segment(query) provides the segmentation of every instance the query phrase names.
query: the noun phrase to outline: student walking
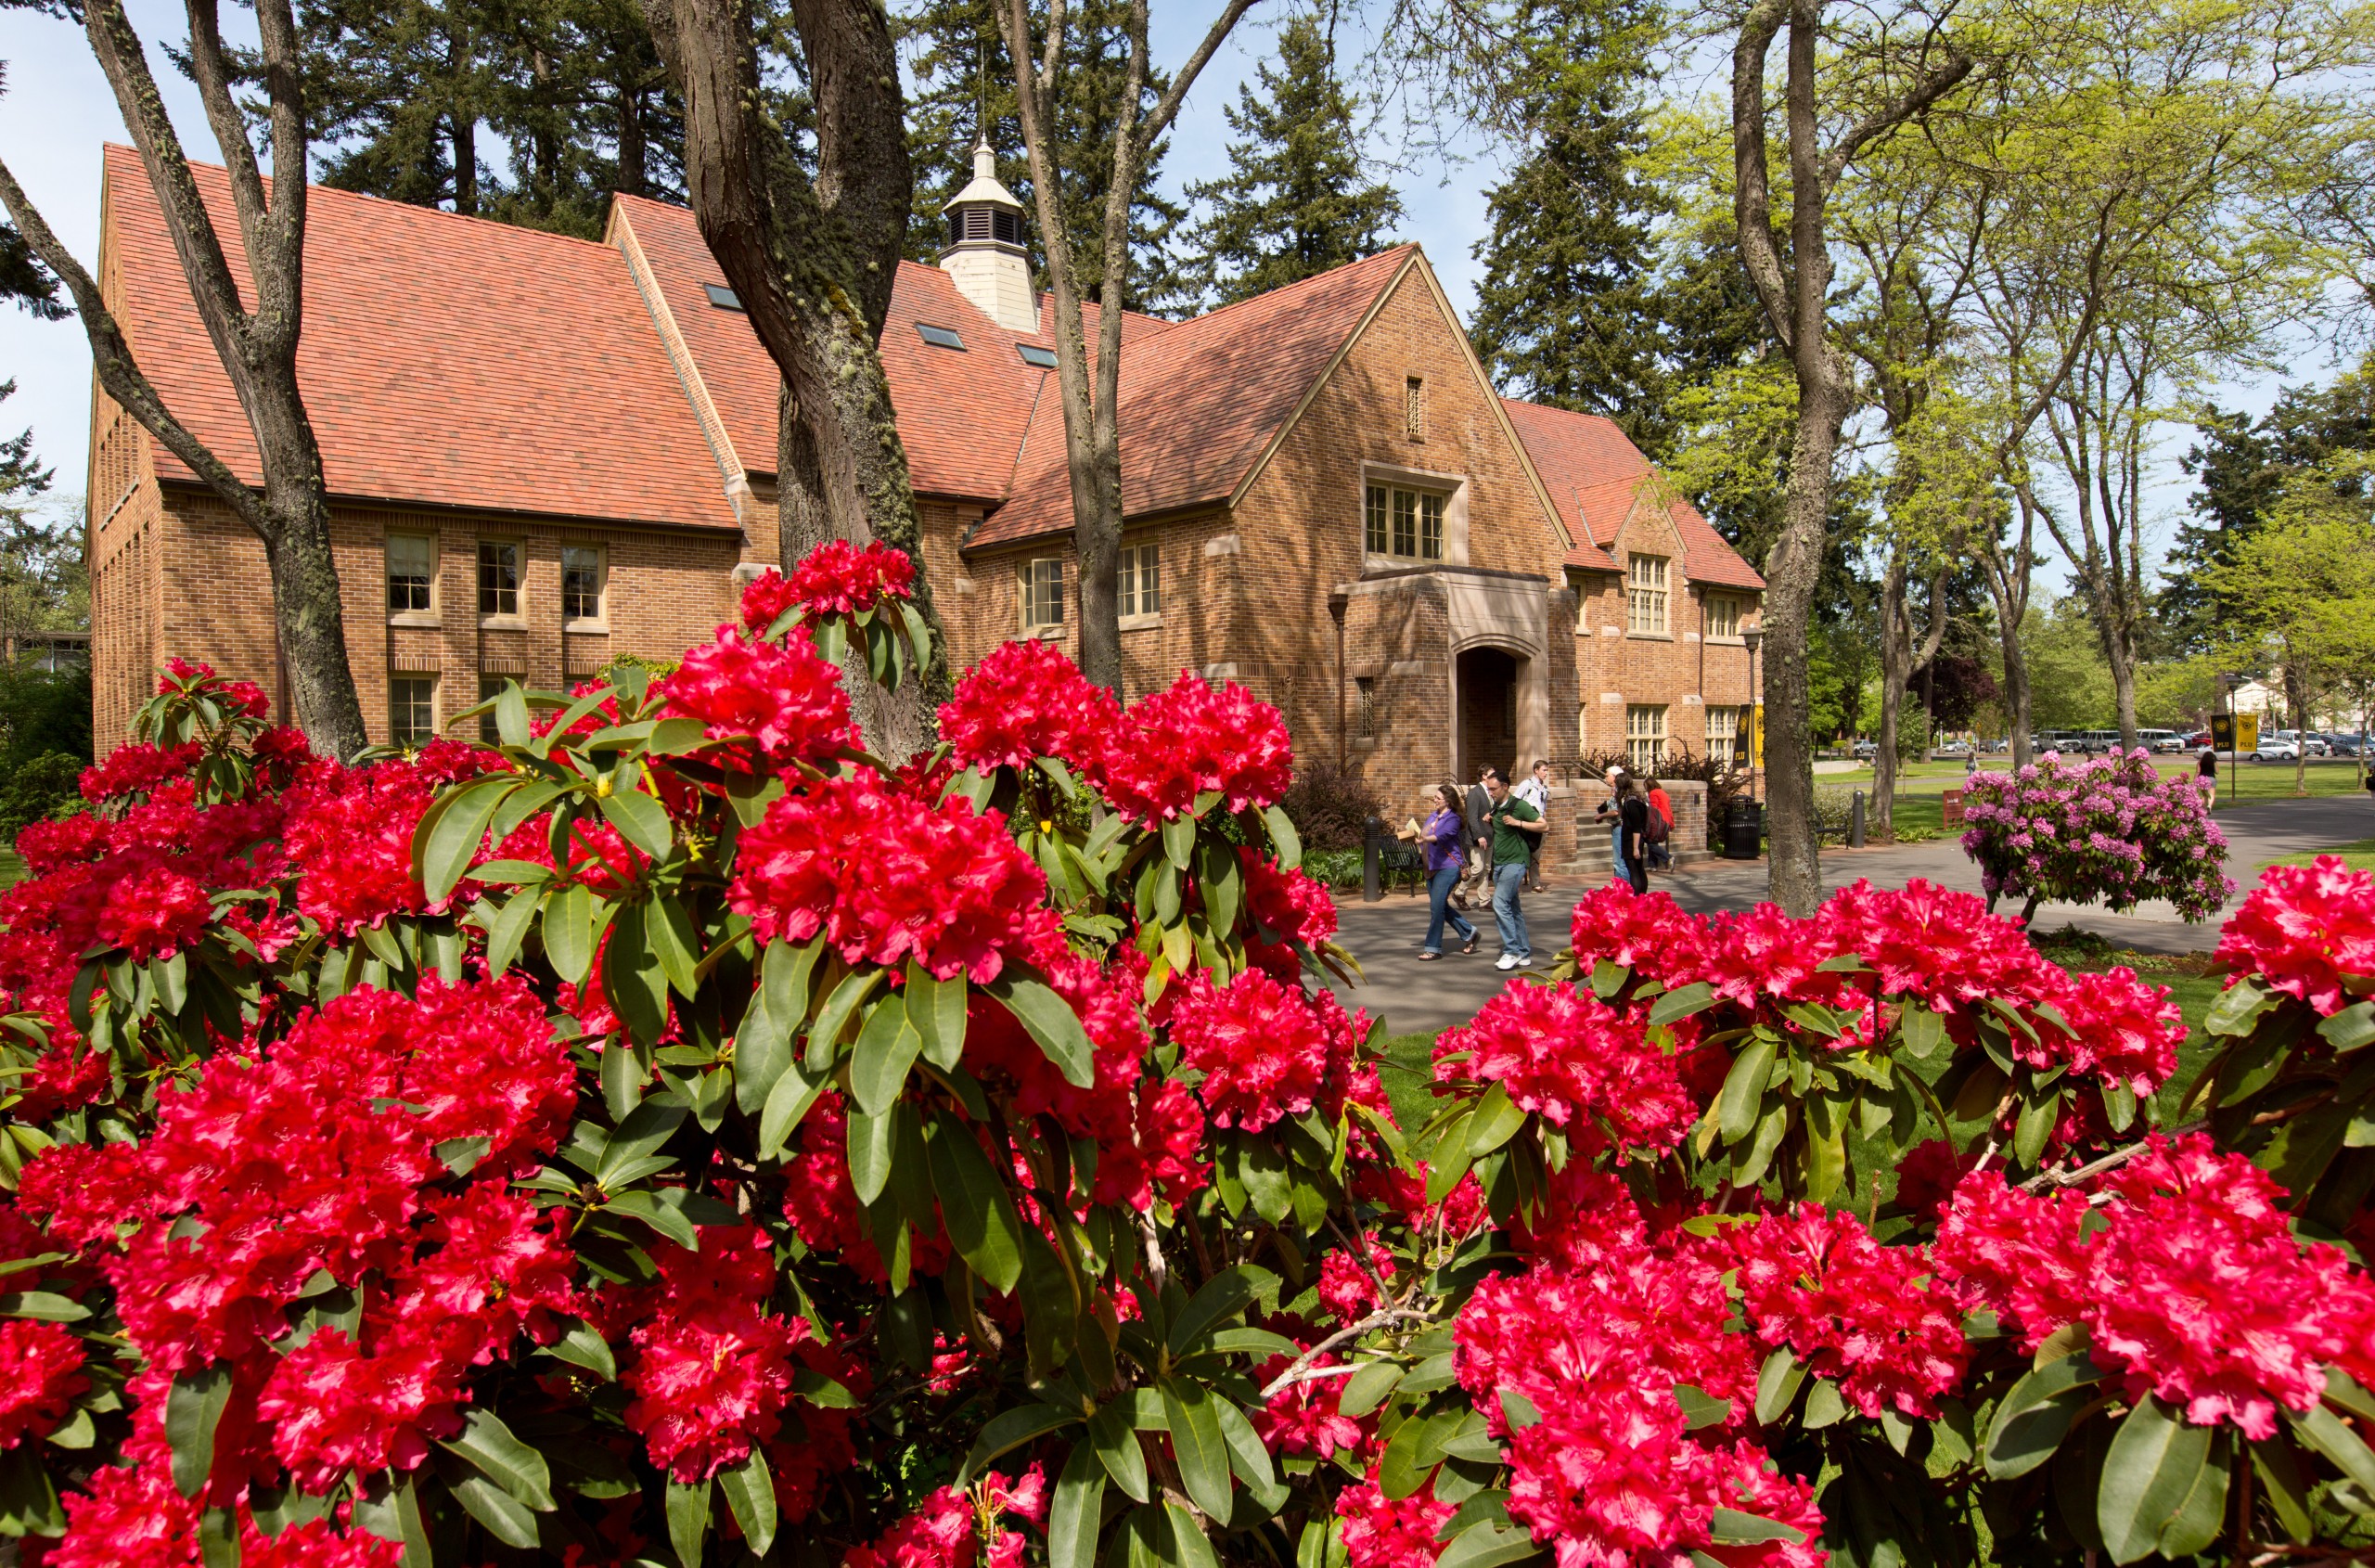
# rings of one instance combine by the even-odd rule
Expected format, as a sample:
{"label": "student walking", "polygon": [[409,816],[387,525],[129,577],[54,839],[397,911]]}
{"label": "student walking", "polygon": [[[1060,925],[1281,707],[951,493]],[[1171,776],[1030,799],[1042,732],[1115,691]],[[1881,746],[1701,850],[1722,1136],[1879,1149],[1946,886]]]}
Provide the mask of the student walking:
{"label": "student walking", "polygon": [[1629,880],[1630,875],[1625,863],[1623,827],[1619,809],[1622,790],[1628,776],[1622,765],[1611,765],[1604,777],[1610,792],[1596,807],[1596,819],[1609,828],[1612,862],[1611,880]]}
{"label": "student walking", "polygon": [[1503,949],[1496,967],[1504,970],[1533,967],[1534,957],[1521,903],[1529,843],[1546,829],[1539,813],[1513,793],[1497,771],[1488,769],[1483,784],[1493,803],[1487,816],[1494,865],[1494,911]]}
{"label": "student walking", "polygon": [[1454,898],[1455,906],[1463,910],[1474,907],[1478,901],[1491,899],[1491,865],[1487,821],[1492,803],[1483,780],[1493,770],[1488,764],[1479,767],[1477,781],[1469,788],[1465,799],[1465,817],[1468,833],[1467,842],[1476,846],[1473,854],[1469,856],[1464,878]]}
{"label": "student walking", "polygon": [[1655,777],[1646,779],[1646,801],[1650,810],[1644,839],[1651,869],[1668,869],[1672,865],[1671,836],[1675,822],[1675,813],[1671,797]]}
{"label": "student walking", "polygon": [[1420,959],[1440,960],[1443,932],[1447,920],[1462,940],[1462,953],[1473,953],[1480,934],[1476,927],[1449,906],[1454,889],[1461,880],[1465,857],[1462,847],[1468,837],[1460,793],[1454,784],[1438,785],[1427,801],[1428,815],[1421,823],[1419,838],[1425,858],[1430,897],[1430,920]]}
{"label": "student walking", "polygon": [[2215,808],[2217,790],[2217,758],[2215,749],[2204,745],[2198,754],[2198,787],[2206,797],[2206,807]]}
{"label": "student walking", "polygon": [[1648,893],[1648,823],[1653,810],[1638,785],[1629,778],[1621,782],[1618,812],[1625,878],[1637,896]]}
{"label": "student walking", "polygon": [[[1533,806],[1547,823],[1550,766],[1547,760],[1536,760],[1527,778],[1513,787],[1512,793]],[[1530,842],[1526,881],[1527,891],[1544,892],[1540,869],[1540,861],[1543,835],[1537,833]]]}

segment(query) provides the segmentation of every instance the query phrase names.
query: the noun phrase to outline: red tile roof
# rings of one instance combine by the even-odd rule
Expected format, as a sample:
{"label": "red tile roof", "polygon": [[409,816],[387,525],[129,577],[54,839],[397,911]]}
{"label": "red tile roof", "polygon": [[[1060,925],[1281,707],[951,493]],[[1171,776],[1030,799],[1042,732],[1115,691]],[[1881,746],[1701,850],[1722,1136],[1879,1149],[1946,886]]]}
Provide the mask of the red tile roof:
{"label": "red tile roof", "polygon": [[[1616,569],[1608,548],[1638,499],[1654,506],[1656,495],[1641,496],[1644,484],[1663,483],[1647,459],[1613,421],[1601,417],[1504,398],[1504,406],[1577,544],[1565,559],[1568,565],[1606,571]],[[1691,582],[1761,590],[1765,583],[1689,502],[1675,495],[1665,508],[1684,544],[1684,575]]]}
{"label": "red tile roof", "polygon": [[[716,467],[639,296],[615,251],[597,244],[316,186],[310,194],[299,377],[334,495],[471,508],[732,528],[738,526]],[[146,174],[132,148],[109,146],[104,165],[115,253],[122,267],[119,312],[137,359],[176,417],[238,474],[262,482],[253,439],[194,306]],[[226,176],[218,166],[193,166],[240,286],[253,298]],[[196,476],[160,446],[155,456],[160,478],[188,482]]]}
{"label": "red tile roof", "polygon": [[[1234,491],[1369,309],[1411,258],[1414,248],[1406,245],[1162,329],[1129,334],[1119,386],[1123,514],[1137,517],[1224,499]],[[973,541],[974,547],[1021,541],[1068,530],[1073,523],[1059,402],[1051,384],[1033,416],[1013,487],[1013,498],[991,516]]]}
{"label": "red tile roof", "polygon": [[[1008,333],[958,292],[952,278],[938,268],[903,260],[895,276],[890,313],[880,347],[915,488],[920,493],[995,501],[1005,496],[1044,371],[1023,363],[1015,348],[1023,341],[1047,347],[1050,339]],[[620,212],[633,228],[743,466],[755,473],[772,473],[777,466],[779,373],[742,315],[712,306],[702,286],[725,282],[688,209],[622,195]],[[918,323],[955,329],[967,346],[961,353],[923,343]]]}

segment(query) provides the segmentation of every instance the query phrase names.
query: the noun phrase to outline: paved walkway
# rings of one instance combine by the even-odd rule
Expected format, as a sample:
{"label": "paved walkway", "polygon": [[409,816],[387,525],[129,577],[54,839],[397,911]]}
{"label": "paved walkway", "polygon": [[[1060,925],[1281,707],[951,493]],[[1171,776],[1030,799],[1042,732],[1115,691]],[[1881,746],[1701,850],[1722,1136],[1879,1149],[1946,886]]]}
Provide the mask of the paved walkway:
{"label": "paved walkway", "polygon": [[[1489,911],[1471,915],[1483,933],[1474,956],[1461,957],[1450,940],[1441,962],[1418,961],[1427,922],[1427,900],[1396,890],[1373,906],[1340,893],[1340,940],[1362,962],[1365,983],[1338,989],[1347,1002],[1384,1017],[1389,1033],[1436,1032],[1469,1019],[1509,977],[1493,967],[1499,945]],[[2218,812],[2215,818],[2229,840],[2228,874],[2239,885],[2226,906],[2230,912],[2256,884],[2258,867],[2274,858],[2375,837],[2375,801],[2360,795],[2250,804]],[[1827,846],[1821,858],[1825,887],[1834,889],[1865,878],[1882,887],[1899,887],[1916,877],[1974,893],[1982,892],[1977,870],[1952,836],[1930,843],[1852,851]],[[2052,903],[2039,907],[2035,923],[2039,930],[2072,924],[2100,933],[2119,945],[2155,952],[2189,953],[2215,946],[2218,920],[2189,926],[2158,900],[2122,916],[2093,907]],[[1693,913],[1747,908],[1767,897],[1765,863],[1717,860],[1651,881]],[[1548,892],[1525,897],[1523,905],[1539,965],[1567,945],[1569,913],[1587,886],[1554,879]],[[2015,905],[1999,905],[1999,912],[2018,916]]]}

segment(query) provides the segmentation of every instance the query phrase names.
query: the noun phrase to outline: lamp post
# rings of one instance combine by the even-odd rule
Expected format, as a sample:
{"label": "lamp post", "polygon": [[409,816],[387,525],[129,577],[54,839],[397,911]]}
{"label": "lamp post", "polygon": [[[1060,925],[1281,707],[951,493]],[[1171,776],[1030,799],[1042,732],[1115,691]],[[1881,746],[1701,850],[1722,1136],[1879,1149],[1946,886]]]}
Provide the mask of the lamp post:
{"label": "lamp post", "polygon": [[1742,630],[1740,636],[1750,659],[1750,705],[1747,719],[1750,728],[1750,793],[1752,801],[1756,798],[1756,770],[1761,762],[1757,741],[1756,726],[1759,711],[1757,679],[1757,657],[1763,637],[1761,625],[1752,625]]}

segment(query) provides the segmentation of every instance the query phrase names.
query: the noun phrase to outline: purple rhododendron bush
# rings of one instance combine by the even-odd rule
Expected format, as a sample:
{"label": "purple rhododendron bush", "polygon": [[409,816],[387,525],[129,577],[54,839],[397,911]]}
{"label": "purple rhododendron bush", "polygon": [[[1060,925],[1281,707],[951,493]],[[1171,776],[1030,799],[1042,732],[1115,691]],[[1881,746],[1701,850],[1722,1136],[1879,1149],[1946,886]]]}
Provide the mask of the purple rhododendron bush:
{"label": "purple rhododendron bush", "polygon": [[2122,912],[2151,898],[2166,899],[2189,921],[2205,920],[2218,912],[2234,885],[2223,873],[2227,839],[2210,818],[2208,800],[2190,769],[2163,778],[2142,748],[2089,761],[2049,752],[2013,773],[1979,772],[1967,782],[1963,849],[1979,867],[1991,910],[1999,896],[2024,897],[2023,924],[2042,902],[2101,903]]}
{"label": "purple rhododendron bush", "polygon": [[1349,970],[1328,893],[1298,871],[1283,723],[1240,689],[1187,677],[1124,708],[1038,642],[1002,648],[959,684],[933,752],[895,768],[859,749],[838,662],[906,679],[918,633],[898,562],[844,548],[753,585],[743,616],[664,678],[490,700],[500,740],[331,764],[267,725],[255,689],[175,665],[124,747],[85,778],[92,811],[21,836],[32,876],[0,895],[0,1533],[49,1568],[797,1562],[820,1568],[1503,1568],[2356,1559],[2375,1535],[2375,1293],[2360,1263],[2375,1163],[2375,884],[2336,863],[2271,872],[2226,929],[2204,1067],[2179,1094],[2177,1010],[2133,973],[2068,974],[1966,894],[1853,887],[1802,921],[1770,908],[1703,918],[1615,887],[1585,899],[1551,983],[1516,983],[1433,1046],[1423,1125],[1396,1117],[1373,1023],[1320,983]]}

